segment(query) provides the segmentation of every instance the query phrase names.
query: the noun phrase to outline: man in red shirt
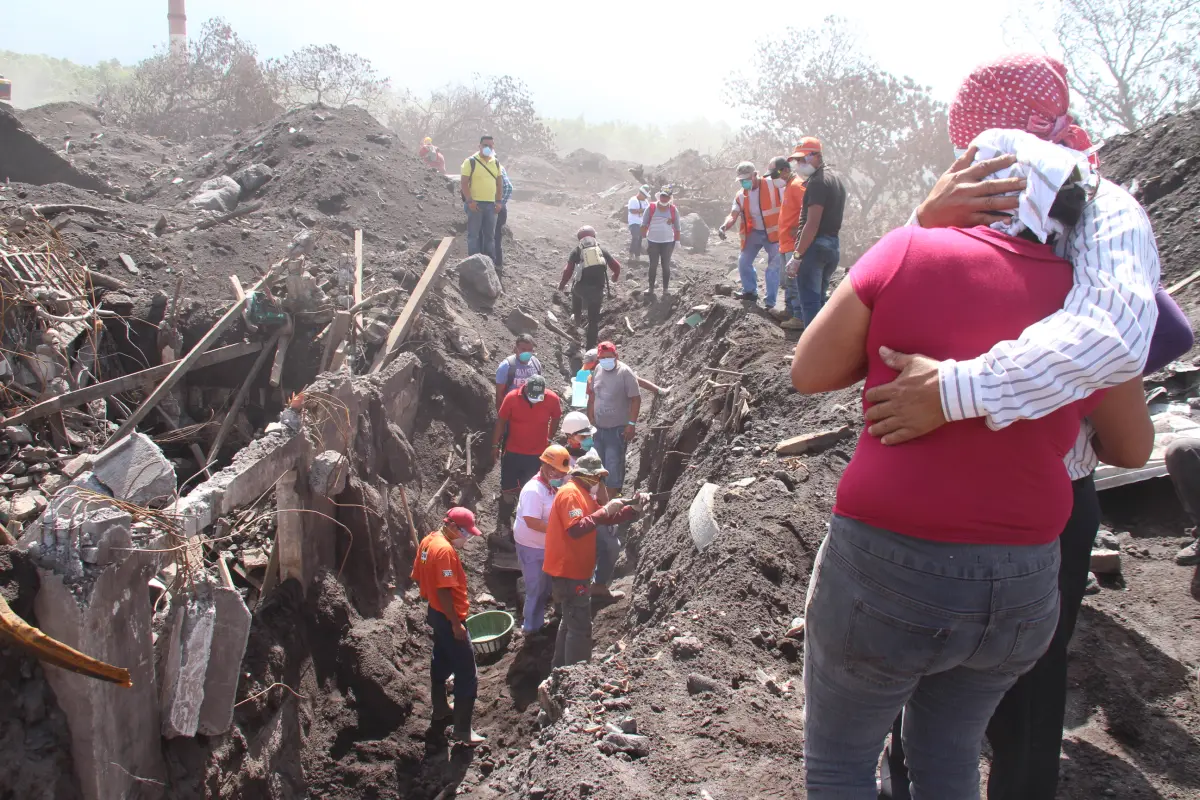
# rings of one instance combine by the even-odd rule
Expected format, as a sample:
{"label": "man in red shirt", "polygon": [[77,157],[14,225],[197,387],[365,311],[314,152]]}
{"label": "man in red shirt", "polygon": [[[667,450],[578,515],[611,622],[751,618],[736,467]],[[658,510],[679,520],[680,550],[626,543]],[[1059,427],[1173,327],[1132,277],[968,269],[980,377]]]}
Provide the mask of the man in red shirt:
{"label": "man in red shirt", "polygon": [[543,571],[551,577],[553,599],[560,605],[561,617],[552,664],[556,667],[590,660],[592,647],[591,626],[591,584],[596,565],[596,528],[601,525],[613,526],[635,520],[650,499],[648,494],[639,494],[633,500],[618,498],[609,500],[602,508],[594,498],[607,472],[594,450],[578,458],[570,473],[571,479],[556,492],[547,526]]}
{"label": "man in red shirt", "polygon": [[[419,585],[421,596],[428,601],[427,620],[432,628],[434,644],[431,668],[431,702],[434,727],[453,718],[455,739],[474,747],[485,740],[472,730],[472,719],[477,690],[477,677],[473,649],[464,623],[469,613],[466,575],[456,548],[461,547],[467,536],[480,536],[473,513],[466,508],[454,507],[447,512],[440,529],[427,535],[420,543],[410,578]],[[446,696],[446,681],[453,674],[455,705],[451,707]]]}
{"label": "man in red shirt", "polygon": [[502,448],[500,480],[501,495],[498,516],[498,530],[503,532],[501,536],[491,538],[493,550],[499,549],[512,558],[497,558],[494,562],[498,568],[519,570],[515,556],[515,543],[512,538],[512,522],[520,489],[541,469],[540,456],[549,445],[552,433],[557,431],[562,414],[562,405],[559,396],[546,388],[546,381],[542,375],[532,375],[523,386],[508,393],[501,404],[492,439],[493,456],[499,456]]}

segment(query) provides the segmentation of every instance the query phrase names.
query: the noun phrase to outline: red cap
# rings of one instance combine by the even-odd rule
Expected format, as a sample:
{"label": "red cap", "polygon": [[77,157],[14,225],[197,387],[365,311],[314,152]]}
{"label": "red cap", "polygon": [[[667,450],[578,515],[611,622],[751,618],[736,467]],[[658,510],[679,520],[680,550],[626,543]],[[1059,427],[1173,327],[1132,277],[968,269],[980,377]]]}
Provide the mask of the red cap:
{"label": "red cap", "polygon": [[614,357],[618,355],[616,345],[610,341],[605,341],[598,344],[597,349],[597,354],[601,356],[606,353],[610,354]]}
{"label": "red cap", "polygon": [[821,141],[815,137],[803,137],[795,150],[789,158],[801,158],[812,153],[818,153],[822,152],[822,148]]}
{"label": "red cap", "polygon": [[443,523],[452,523],[460,529],[473,536],[481,536],[482,532],[475,526],[475,516],[469,509],[462,507],[453,507],[447,511]]}

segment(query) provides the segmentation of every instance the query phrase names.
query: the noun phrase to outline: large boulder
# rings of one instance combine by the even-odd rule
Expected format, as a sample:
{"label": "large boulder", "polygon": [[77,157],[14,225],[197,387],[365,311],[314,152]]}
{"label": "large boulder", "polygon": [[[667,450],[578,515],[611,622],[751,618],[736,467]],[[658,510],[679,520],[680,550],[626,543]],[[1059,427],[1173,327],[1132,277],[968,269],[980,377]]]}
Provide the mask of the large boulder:
{"label": "large boulder", "polygon": [[243,187],[233,178],[226,175],[203,182],[199,191],[189,202],[192,206],[202,209],[225,212],[231,211],[237,206]]}
{"label": "large boulder", "polygon": [[681,233],[681,244],[690,248],[692,253],[706,253],[710,229],[701,216],[697,213],[690,213],[680,221]]}
{"label": "large boulder", "polygon": [[502,292],[502,286],[491,257],[481,254],[469,256],[457,265],[460,282],[462,286],[490,299],[496,299]]}
{"label": "large boulder", "polygon": [[242,196],[250,196],[274,177],[274,173],[271,167],[265,164],[257,163],[246,166],[234,173],[232,177],[240,185],[242,192]]}

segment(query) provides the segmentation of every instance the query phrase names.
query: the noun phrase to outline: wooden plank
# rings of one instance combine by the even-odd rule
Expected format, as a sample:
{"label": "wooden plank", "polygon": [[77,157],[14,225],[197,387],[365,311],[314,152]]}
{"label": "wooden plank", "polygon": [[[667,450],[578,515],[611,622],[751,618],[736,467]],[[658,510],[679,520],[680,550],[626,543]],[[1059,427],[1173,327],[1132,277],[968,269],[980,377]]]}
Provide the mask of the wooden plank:
{"label": "wooden plank", "polygon": [[280,387],[282,371],[290,343],[293,335],[294,327],[289,318],[289,322],[282,331],[279,337],[269,381],[270,385],[274,388]]}
{"label": "wooden plank", "polygon": [[244,403],[252,385],[268,358],[274,351],[280,332],[276,332],[265,346],[260,350],[259,354],[235,396],[210,447],[205,465],[206,467],[214,462],[226,437],[231,429],[239,410]]}
{"label": "wooden plank", "polygon": [[330,369],[334,354],[344,339],[349,329],[352,317],[349,311],[338,311],[329,327],[329,332],[325,339],[323,354],[321,364],[321,372]]}
{"label": "wooden plank", "polygon": [[[354,233],[355,279],[353,290],[353,305],[358,306],[363,300],[363,233],[361,229],[356,229]],[[361,314],[354,314],[355,333],[360,333],[363,328]]]}
{"label": "wooden plank", "polygon": [[837,442],[852,436],[853,432],[850,426],[842,426],[836,429],[804,434],[781,441],[776,446],[775,451],[777,455],[791,456],[814,452],[824,449]]}
{"label": "wooden plank", "polygon": [[[93,400],[108,397],[118,393],[148,386],[171,372],[180,362],[175,361],[99,383],[52,398],[25,409],[4,420],[4,425],[14,425],[45,417],[62,410],[84,404]],[[260,351],[263,347],[262,342],[241,342],[205,352],[194,364],[194,368],[200,368],[221,363]]]}
{"label": "wooden plank", "polygon": [[332,355],[329,367],[329,371],[336,372],[340,370],[345,362],[348,347],[348,343],[344,340],[338,346]]}
{"label": "wooden plank", "polygon": [[371,373],[379,372],[391,359],[410,331],[421,308],[427,297],[432,286],[443,270],[450,247],[453,243],[454,237],[444,237],[418,282],[383,346],[379,350],[372,365]]}
{"label": "wooden plank", "polygon": [[[235,321],[243,306],[242,302],[234,302],[184,358],[178,361],[172,370],[121,426],[106,443],[106,448],[111,446],[135,430],[137,425],[196,363],[199,359]],[[253,286],[251,292],[258,290],[274,272],[273,268]]]}
{"label": "wooden plank", "polygon": [[1184,279],[1172,286],[1168,290],[1168,295],[1174,295],[1179,290],[1190,284],[1198,278],[1200,278],[1200,268]]}

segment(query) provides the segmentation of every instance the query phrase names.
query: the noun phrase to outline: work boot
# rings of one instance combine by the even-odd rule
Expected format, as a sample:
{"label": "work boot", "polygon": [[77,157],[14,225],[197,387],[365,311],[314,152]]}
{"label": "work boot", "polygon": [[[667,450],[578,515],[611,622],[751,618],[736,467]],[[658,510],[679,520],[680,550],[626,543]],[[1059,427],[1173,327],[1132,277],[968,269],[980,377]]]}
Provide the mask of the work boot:
{"label": "work boot", "polygon": [[792,318],[792,315],[789,309],[777,309],[772,307],[768,309],[768,314],[777,321],[782,323]]}
{"label": "work boot", "polygon": [[757,303],[758,299],[758,294],[755,292],[741,292],[735,293],[734,297],[743,301]]}
{"label": "work boot", "polygon": [[472,727],[473,710],[475,703],[475,698],[458,698],[453,711],[454,723],[453,739],[469,747],[474,747],[485,742],[486,738],[474,731]]}
{"label": "work boot", "polygon": [[806,326],[802,319],[797,317],[791,317],[780,324],[780,327],[785,330],[799,331],[803,331]]}
{"label": "work boot", "polygon": [[1175,558],[1176,564],[1182,566],[1194,566],[1200,564],[1200,540],[1196,540],[1179,551]]}
{"label": "work boot", "polygon": [[618,602],[626,597],[626,592],[619,590],[611,591],[607,585],[599,584],[593,584],[590,591],[591,596],[596,599],[603,602]]}
{"label": "work boot", "polygon": [[431,688],[432,722],[436,725],[440,723],[447,723],[453,718],[454,708],[447,698],[446,685],[444,681],[432,681]]}

